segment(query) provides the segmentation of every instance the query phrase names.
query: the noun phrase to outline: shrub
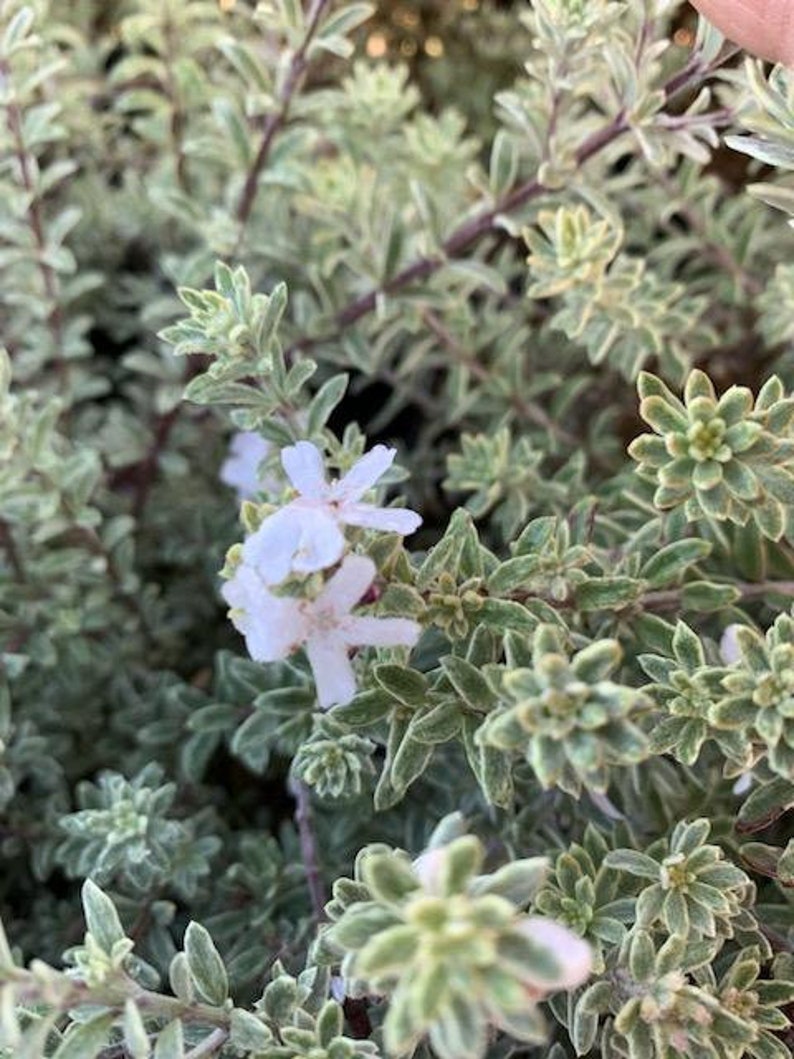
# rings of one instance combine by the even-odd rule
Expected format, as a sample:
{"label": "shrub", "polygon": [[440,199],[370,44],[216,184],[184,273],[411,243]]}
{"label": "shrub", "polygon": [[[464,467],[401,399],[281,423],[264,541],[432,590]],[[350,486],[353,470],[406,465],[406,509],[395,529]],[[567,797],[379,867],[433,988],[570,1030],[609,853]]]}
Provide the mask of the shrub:
{"label": "shrub", "polygon": [[0,383],[0,1048],[1,1059],[353,1059],[361,1057],[676,1059],[784,1059],[792,1052],[794,893],[794,429],[791,241],[794,75],[747,60],[674,0],[406,0],[374,6],[333,0],[0,0],[0,269],[3,284]]}

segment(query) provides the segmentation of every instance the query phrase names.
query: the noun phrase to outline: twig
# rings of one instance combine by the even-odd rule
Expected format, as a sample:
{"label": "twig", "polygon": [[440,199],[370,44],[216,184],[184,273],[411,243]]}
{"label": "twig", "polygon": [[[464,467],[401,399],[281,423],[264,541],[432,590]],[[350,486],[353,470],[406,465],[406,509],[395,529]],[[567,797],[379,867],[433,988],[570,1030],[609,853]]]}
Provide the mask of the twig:
{"label": "twig", "polygon": [[288,117],[293,98],[308,65],[307,52],[318,26],[324,9],[328,6],[329,0],[313,0],[307,19],[306,30],[302,42],[294,53],[283,85],[279,94],[277,109],[269,115],[265,123],[259,148],[247,175],[236,210],[236,217],[239,227],[235,250],[232,256],[236,256],[257,195],[259,179],[268,159],[275,136],[285,123]]}
{"label": "twig", "polygon": [[227,1030],[219,1028],[215,1030],[199,1044],[194,1047],[185,1055],[185,1059],[203,1059],[216,1053],[224,1044],[228,1038],[229,1034]]}
{"label": "twig", "polygon": [[[284,352],[288,361],[299,353],[335,339],[349,326],[374,310],[381,292],[390,294],[428,277],[441,268],[449,258],[459,256],[482,236],[493,231],[499,215],[514,211],[547,190],[536,177],[507,194],[498,204],[464,223],[443,243],[441,255],[419,258],[400,272],[388,283],[353,300],[334,317],[334,329],[318,336],[303,335],[292,342]],[[281,105],[269,118],[265,126],[259,150],[247,177],[237,209],[240,231],[233,257],[237,254],[244,229],[255,201],[259,177],[269,155],[275,135],[286,121],[293,96],[307,63],[306,54],[327,0],[315,0],[302,44],[295,53],[280,96]],[[138,516],[143,511],[155,476],[159,453],[164,447],[180,412],[175,410],[160,419],[151,448],[142,462],[134,508]],[[620,114],[611,122],[586,139],[574,156],[580,167],[610,144],[630,127],[624,114]],[[665,97],[670,100],[706,76],[736,52],[729,52],[724,58],[704,67],[697,55],[665,86]]]}
{"label": "twig", "polygon": [[320,870],[316,840],[313,828],[313,819],[309,791],[305,784],[296,779],[289,779],[289,789],[296,802],[295,819],[298,831],[302,858],[315,921],[320,924],[325,918],[325,910],[326,897]]}
{"label": "twig", "polygon": [[175,56],[174,41],[174,26],[170,12],[166,6],[163,29],[166,51],[164,59],[165,81],[165,89],[171,106],[170,133],[175,162],[175,171],[178,185],[183,192],[189,193],[190,187],[186,169],[187,161],[184,148],[184,132],[185,118],[173,69]]}
{"label": "twig", "polygon": [[[787,596],[794,596],[794,581],[788,580],[781,581],[767,581],[755,583],[742,582],[730,584],[740,591],[742,600],[751,601],[772,594],[777,594]],[[681,600],[681,589],[672,589],[647,593],[640,598],[639,602],[645,609],[662,610],[680,606]]]}
{"label": "twig", "polygon": [[[429,328],[460,365],[470,371],[478,381],[486,383],[492,380],[492,376],[487,368],[461,345],[432,310],[425,310],[421,316]],[[578,446],[580,441],[552,419],[537,403],[522,398],[517,392],[509,395],[510,403],[519,416],[555,435],[560,441],[573,446]]]}
{"label": "twig", "polygon": [[[484,211],[460,226],[444,241],[438,254],[420,257],[403,269],[387,283],[356,298],[334,316],[334,329],[318,336],[304,335],[293,341],[285,351],[287,359],[323,343],[335,340],[348,327],[374,310],[382,294],[390,294],[425,279],[443,267],[448,259],[460,256],[483,236],[493,231],[500,216],[517,210],[548,190],[536,176],[506,195],[493,207]],[[630,129],[629,118],[621,112],[603,128],[590,135],[575,153],[575,163],[578,169]],[[732,51],[705,67],[697,55],[668,82],[664,89],[665,99],[669,101],[695,84],[736,54]],[[722,121],[723,111],[718,111],[718,117]]]}
{"label": "twig", "polygon": [[[634,600],[619,607],[618,612],[634,612],[637,608],[656,611],[680,608],[682,604],[682,592],[687,586],[685,584],[677,588],[643,593]],[[751,583],[747,582],[731,583],[730,587],[738,589],[741,594],[741,600],[748,602],[760,599],[767,595],[775,594],[794,597],[794,581],[790,580]],[[502,597],[523,604],[537,599],[551,607],[560,610],[570,610],[577,606],[575,594],[563,599],[554,599],[539,592],[518,590]]]}
{"label": "twig", "polygon": [[180,412],[179,404],[160,416],[157,422],[152,440],[144,458],[138,466],[136,489],[132,507],[135,518],[140,519],[146,505],[150,493],[156,479],[159,457],[166,445]]}
{"label": "twig", "polygon": [[[12,137],[23,186],[30,200],[27,215],[37,254],[36,259],[50,308],[46,319],[52,335],[58,372],[62,389],[68,388],[69,370],[63,351],[63,324],[59,296],[59,285],[56,273],[50,264],[45,260],[46,242],[40,201],[36,192],[27,149],[24,141],[22,117],[18,102],[12,96],[6,104],[7,124]],[[11,69],[7,60],[0,60],[0,77],[10,85],[12,78]]]}
{"label": "twig", "polygon": [[0,546],[4,549],[10,566],[16,580],[22,583],[27,580],[25,569],[15,541],[11,527],[5,519],[0,518]]}
{"label": "twig", "polygon": [[[440,254],[419,258],[403,269],[389,282],[360,296],[335,315],[335,330],[319,336],[304,336],[293,342],[284,352],[287,358],[322,343],[334,340],[348,327],[374,310],[381,294],[390,294],[427,278],[438,270],[451,258],[458,257],[480,238],[494,229],[498,216],[516,210],[547,190],[537,177],[512,191],[496,205],[461,225],[442,245]],[[610,143],[628,127],[625,116],[621,114],[601,130],[589,137],[576,154],[576,166],[580,166]]]}

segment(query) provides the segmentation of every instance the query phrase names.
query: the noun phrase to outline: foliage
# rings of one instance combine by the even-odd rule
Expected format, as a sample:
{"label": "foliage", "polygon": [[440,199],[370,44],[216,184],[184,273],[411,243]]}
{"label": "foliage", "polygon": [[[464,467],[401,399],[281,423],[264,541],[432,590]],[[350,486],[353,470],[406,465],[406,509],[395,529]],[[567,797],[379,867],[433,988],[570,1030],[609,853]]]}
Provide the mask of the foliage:
{"label": "foliage", "polygon": [[4,1059],[346,1059],[372,1057],[678,1059],[781,1059],[791,1053],[794,992],[794,397],[793,266],[794,75],[747,61],[676,0],[403,0],[375,5],[337,0],[0,0],[0,915],[0,1056]]}

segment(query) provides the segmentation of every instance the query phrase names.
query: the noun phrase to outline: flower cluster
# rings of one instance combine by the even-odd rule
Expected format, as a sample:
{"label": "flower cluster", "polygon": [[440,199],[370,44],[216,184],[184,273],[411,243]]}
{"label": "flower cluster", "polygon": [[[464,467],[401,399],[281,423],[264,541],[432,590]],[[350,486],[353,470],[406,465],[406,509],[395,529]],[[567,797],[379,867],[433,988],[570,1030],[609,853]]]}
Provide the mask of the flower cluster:
{"label": "flower cluster", "polygon": [[[302,441],[281,451],[282,466],[297,495],[265,519],[243,544],[240,558],[222,590],[234,624],[244,636],[250,656],[258,662],[276,662],[304,647],[315,678],[320,708],[349,702],[355,694],[356,684],[349,650],[359,646],[414,646],[421,628],[410,619],[353,615],[351,611],[371,589],[377,567],[367,556],[346,554],[345,526],[353,526],[405,535],[417,529],[422,519],[410,510],[381,508],[361,500],[392,464],[396,451],[379,444],[357,462],[343,478],[330,483],[326,480],[322,455],[315,445]],[[305,579],[338,565],[337,569],[315,594],[303,596],[280,594],[271,590],[296,575]]]}
{"label": "flower cluster", "polygon": [[556,922],[521,912],[542,880],[547,863],[541,858],[516,861],[490,875],[479,874],[485,854],[482,844],[474,837],[462,836],[446,845],[430,849],[413,862],[405,853],[380,846],[363,850],[357,859],[355,880],[339,880],[327,910],[333,922],[323,938],[333,954],[343,956],[342,972],[364,991],[387,995],[390,1002],[384,1025],[384,1040],[389,1056],[411,1055],[425,1033],[439,1059],[479,1059],[485,1052],[491,1024],[523,1041],[541,1041],[545,1031],[536,1003],[555,991],[575,988],[589,977],[592,957],[588,944]]}
{"label": "flower cluster", "polygon": [[623,654],[616,640],[599,640],[568,658],[563,629],[544,623],[534,633],[532,668],[516,668],[491,674],[503,704],[489,716],[477,736],[482,743],[523,753],[544,787],[558,786],[576,796],[583,786],[602,792],[608,787],[610,766],[636,764],[647,755],[647,739],[634,720],[650,708],[650,700],[639,690],[614,683],[609,678],[619,665]]}
{"label": "flower cluster", "polygon": [[663,511],[683,505],[686,518],[691,521],[704,517],[744,525],[752,518],[763,536],[778,541],[785,531],[786,506],[794,502],[794,439],[791,435],[794,402],[785,398],[783,386],[777,376],[768,380],[754,401],[750,389],[733,385],[718,400],[712,382],[703,371],[693,370],[686,383],[682,403],[657,376],[642,372],[638,382],[641,416],[656,432],[635,438],[628,452],[639,464],[639,473],[657,484],[653,503]]}

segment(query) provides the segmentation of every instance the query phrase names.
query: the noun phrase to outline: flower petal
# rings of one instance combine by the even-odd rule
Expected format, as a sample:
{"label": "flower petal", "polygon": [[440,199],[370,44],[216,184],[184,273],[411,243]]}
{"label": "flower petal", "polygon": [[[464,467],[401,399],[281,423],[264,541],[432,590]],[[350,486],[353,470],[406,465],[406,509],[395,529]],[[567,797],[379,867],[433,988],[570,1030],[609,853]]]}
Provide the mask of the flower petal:
{"label": "flower petal", "polygon": [[308,441],[299,441],[295,445],[284,448],[280,454],[284,470],[293,486],[302,496],[313,499],[320,499],[328,493],[323,456],[319,449]]}
{"label": "flower petal", "polygon": [[254,569],[242,563],[231,579],[222,586],[222,595],[231,608],[229,616],[236,628],[244,635],[248,652],[255,661],[270,662],[285,658],[292,653],[304,642],[307,632],[307,623],[297,600],[289,598],[279,598],[270,593],[262,580]]}
{"label": "flower petal", "polygon": [[730,624],[725,629],[721,638],[719,647],[721,658],[728,666],[741,661],[742,655],[737,635],[738,630],[743,627],[739,624]]}
{"label": "flower petal", "polygon": [[277,584],[284,580],[290,572],[302,521],[301,511],[291,505],[287,505],[264,520],[258,529],[246,539],[241,550],[244,563],[255,568],[259,576],[268,584]]}
{"label": "flower petal", "polygon": [[291,570],[306,574],[320,571],[336,564],[344,553],[345,541],[342,531],[333,516],[323,508],[300,509],[300,518],[295,521],[296,536]]}
{"label": "flower petal", "polygon": [[338,618],[348,615],[352,607],[360,600],[372,583],[376,572],[375,564],[367,557],[355,555],[346,557],[340,568],[328,582],[315,604],[318,609],[330,608]]}
{"label": "flower petal", "polygon": [[259,466],[271,449],[271,444],[258,433],[250,431],[242,431],[234,434],[230,441],[229,454],[220,469],[220,480],[235,489],[240,500],[251,499],[262,487],[259,476]]}
{"label": "flower petal", "polygon": [[310,636],[306,644],[306,650],[315,680],[320,709],[327,709],[334,705],[349,703],[355,695],[356,687],[354,672],[344,642],[332,632],[331,634],[317,634]]}
{"label": "flower petal", "polygon": [[340,558],[344,550],[344,537],[333,516],[320,507],[303,507],[299,501],[290,504],[265,519],[260,528],[245,541],[242,552],[244,562],[255,567],[267,584],[277,584],[284,580],[290,572],[311,573],[334,565]]}
{"label": "flower petal", "polygon": [[355,503],[349,503],[343,505],[340,511],[340,517],[345,524],[397,533],[403,536],[409,535],[416,531],[422,522],[421,516],[409,509],[397,508],[381,508],[371,504]]}
{"label": "flower petal", "polygon": [[349,646],[403,646],[414,647],[422,630],[421,625],[413,620],[402,618],[382,618],[366,616],[360,617],[356,616],[348,619],[341,628],[341,632]]}
{"label": "flower petal", "polygon": [[335,498],[344,501],[357,501],[364,495],[391,466],[396,456],[396,449],[387,447],[383,445],[377,445],[357,462],[343,478],[331,487]]}

